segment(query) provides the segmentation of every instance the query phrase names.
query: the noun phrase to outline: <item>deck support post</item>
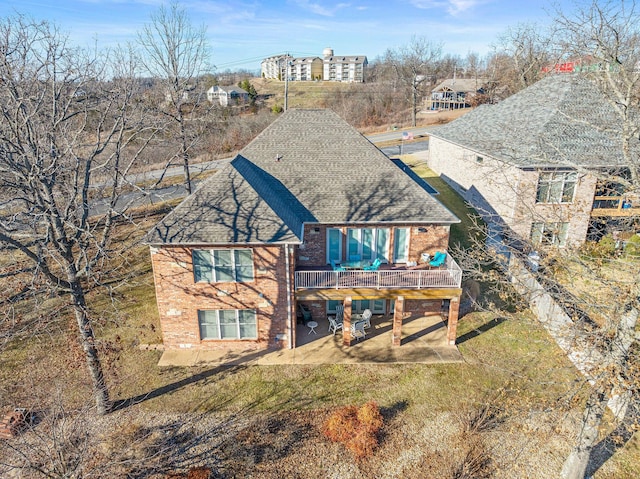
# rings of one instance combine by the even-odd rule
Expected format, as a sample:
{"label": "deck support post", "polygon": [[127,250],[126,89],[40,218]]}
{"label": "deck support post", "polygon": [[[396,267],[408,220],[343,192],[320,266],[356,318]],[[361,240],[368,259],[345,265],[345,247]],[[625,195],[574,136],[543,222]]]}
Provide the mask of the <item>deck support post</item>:
{"label": "deck support post", "polygon": [[344,307],[343,318],[343,327],[342,331],[343,339],[343,345],[347,347],[351,345],[351,327],[352,305],[352,300],[351,296],[347,296],[343,302]]}
{"label": "deck support post", "polygon": [[393,322],[392,333],[392,346],[397,346],[398,348],[401,344],[402,332],[402,323],[404,314],[405,306],[405,301],[403,296],[398,296],[395,302]]}
{"label": "deck support post", "polygon": [[460,297],[454,297],[449,302],[449,306],[447,326],[447,339],[449,345],[455,345],[456,339],[456,334],[460,303]]}

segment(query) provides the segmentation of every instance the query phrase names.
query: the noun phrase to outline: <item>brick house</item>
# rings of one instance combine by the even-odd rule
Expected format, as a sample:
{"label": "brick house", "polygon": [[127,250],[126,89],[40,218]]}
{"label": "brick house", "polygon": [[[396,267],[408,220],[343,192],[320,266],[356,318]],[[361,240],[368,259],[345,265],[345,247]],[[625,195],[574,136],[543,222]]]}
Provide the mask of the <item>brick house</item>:
{"label": "brick house", "polygon": [[428,164],[463,196],[493,228],[494,232],[505,237],[529,240],[534,244],[578,245],[596,230],[601,230],[604,223],[615,225],[616,218],[638,214],[638,201],[633,201],[634,208],[623,208],[625,197],[614,187],[608,187],[597,180],[602,173],[618,169],[623,165],[622,144],[618,133],[620,122],[614,111],[589,80],[577,74],[557,74],[548,76],[531,86],[495,105],[483,105],[450,123],[430,131]]}
{"label": "brick house", "polygon": [[[460,296],[461,270],[449,255],[441,268],[429,268],[423,255],[447,250],[450,225],[460,221],[444,206],[350,125],[329,110],[289,110],[278,118],[232,160],[191,194],[148,233],[163,340],[166,349],[236,349],[295,348],[299,310],[304,304],[316,320],[321,321],[340,304],[344,305],[345,329],[342,340],[346,346],[352,343],[348,326],[352,313],[368,308],[375,314],[394,315],[392,343],[399,346],[405,312],[440,313],[444,307],[448,323],[448,343],[454,345]],[[380,259],[382,265],[378,271],[335,271],[330,263],[346,261],[356,254],[362,261]]]}

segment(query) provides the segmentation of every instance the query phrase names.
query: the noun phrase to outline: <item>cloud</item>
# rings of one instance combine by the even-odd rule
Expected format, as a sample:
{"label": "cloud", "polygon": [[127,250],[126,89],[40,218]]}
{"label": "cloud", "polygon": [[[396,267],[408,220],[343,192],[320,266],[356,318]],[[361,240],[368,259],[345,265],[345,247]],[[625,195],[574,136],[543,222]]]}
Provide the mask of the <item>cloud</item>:
{"label": "cloud", "polygon": [[338,11],[346,8],[351,5],[348,3],[339,3],[329,7],[322,5],[317,2],[313,2],[309,0],[293,0],[293,3],[299,7],[310,12],[314,14],[323,16],[330,17],[334,16]]}
{"label": "cloud", "polygon": [[445,9],[451,16],[455,16],[484,3],[487,3],[487,0],[410,0],[410,3],[415,7],[421,9]]}

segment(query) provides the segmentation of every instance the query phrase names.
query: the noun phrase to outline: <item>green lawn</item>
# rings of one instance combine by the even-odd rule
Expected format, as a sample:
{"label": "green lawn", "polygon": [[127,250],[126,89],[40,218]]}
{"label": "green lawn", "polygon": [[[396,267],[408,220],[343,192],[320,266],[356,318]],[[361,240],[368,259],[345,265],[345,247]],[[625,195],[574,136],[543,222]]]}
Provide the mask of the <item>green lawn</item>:
{"label": "green lawn", "polygon": [[417,174],[426,180],[439,194],[435,197],[441,202],[462,221],[458,224],[452,225],[450,235],[450,246],[459,246],[465,250],[469,248],[473,245],[472,237],[477,237],[479,233],[479,227],[483,226],[483,222],[477,213],[467,205],[465,201],[443,180],[423,162],[419,162],[413,155],[407,155],[402,158],[413,170]]}

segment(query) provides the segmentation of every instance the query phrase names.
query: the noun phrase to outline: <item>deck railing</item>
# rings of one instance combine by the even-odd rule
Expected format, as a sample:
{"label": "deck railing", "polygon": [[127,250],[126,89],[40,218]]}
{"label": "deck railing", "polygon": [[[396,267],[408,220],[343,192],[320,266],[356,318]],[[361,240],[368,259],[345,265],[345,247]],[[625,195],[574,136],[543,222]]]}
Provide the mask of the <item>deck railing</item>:
{"label": "deck railing", "polygon": [[638,197],[608,196],[595,196],[592,209],[591,216],[596,217],[600,217],[604,216],[611,217],[627,217],[640,215],[640,208],[638,204]]}
{"label": "deck railing", "polygon": [[463,271],[449,255],[445,264],[442,269],[383,269],[376,271],[352,270],[344,271],[312,270],[295,272],[295,289],[320,289],[361,288],[390,289],[454,288],[460,288]]}

